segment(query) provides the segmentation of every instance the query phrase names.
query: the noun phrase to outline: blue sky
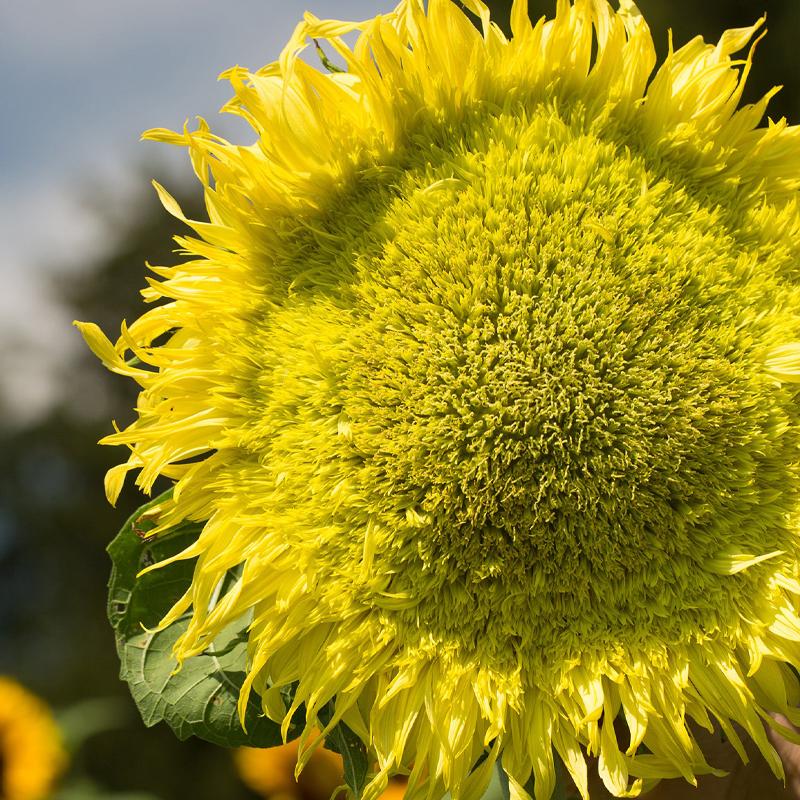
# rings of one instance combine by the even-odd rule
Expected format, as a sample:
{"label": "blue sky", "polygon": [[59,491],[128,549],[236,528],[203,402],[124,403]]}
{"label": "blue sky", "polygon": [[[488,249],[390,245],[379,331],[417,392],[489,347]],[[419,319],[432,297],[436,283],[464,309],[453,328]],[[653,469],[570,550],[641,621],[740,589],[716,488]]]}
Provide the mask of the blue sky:
{"label": "blue sky", "polygon": [[227,85],[215,80],[220,71],[235,64],[256,68],[275,59],[306,7],[321,17],[358,20],[392,8],[395,2],[350,0],[230,0],[226,3],[198,0],[28,0],[0,5],[0,70],[3,77],[0,146],[0,346],[3,398],[21,420],[35,418],[58,392],[57,367],[80,345],[67,317],[48,299],[47,278],[55,272],[77,270],[111,243],[82,197],[90,186],[101,186],[120,202],[142,190],[141,164],[154,164],[153,173],[164,179],[164,169],[186,175],[182,154],[158,144],[138,142],[141,131],[150,127],[180,128],[188,117],[206,116],[216,131],[242,141],[249,135],[240,121],[215,114],[230,95]]}

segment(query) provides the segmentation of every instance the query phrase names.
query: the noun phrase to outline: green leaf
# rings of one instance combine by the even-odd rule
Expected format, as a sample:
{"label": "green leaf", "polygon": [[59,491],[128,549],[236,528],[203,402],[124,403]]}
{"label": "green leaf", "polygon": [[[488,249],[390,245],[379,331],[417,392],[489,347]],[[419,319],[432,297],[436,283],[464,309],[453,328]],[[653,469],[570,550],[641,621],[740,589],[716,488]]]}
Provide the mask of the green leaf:
{"label": "green leaf", "polygon": [[[569,789],[565,777],[566,770],[559,756],[553,752],[556,775],[556,783],[551,796],[550,800],[572,800],[579,797]],[[510,794],[509,779],[502,767],[501,759],[496,763],[497,773],[499,777],[502,800],[509,800]],[[527,793],[533,798],[535,795],[535,782],[533,774],[531,774],[524,788]]]}
{"label": "green leaf", "polygon": [[79,778],[62,787],[53,795],[48,797],[48,800],[161,800],[157,796],[143,792],[107,792],[93,782],[84,778]]}
{"label": "green leaf", "polygon": [[510,800],[510,789],[508,776],[502,766],[502,762],[499,758],[496,764],[496,772],[499,779],[501,795],[502,800]]}
{"label": "green leaf", "polygon": [[[508,786],[507,777],[500,767],[499,760],[496,764],[496,769],[493,770],[490,782],[480,800],[508,800]],[[505,778],[505,788],[503,785],[503,778]]]}
{"label": "green leaf", "polygon": [[268,747],[282,743],[279,726],[263,716],[259,703],[251,698],[246,715],[246,734],[240,724],[237,711],[239,691],[246,674],[246,632],[248,619],[243,618],[228,626],[204,653],[186,660],[177,672],[171,648],[189,623],[188,613],[162,631],[150,632],[191,584],[194,560],[183,560],[136,578],[142,569],[179,552],[196,540],[201,526],[194,524],[184,524],[167,534],[148,539],[143,534],[154,526],[142,516],[148,508],[163,499],[163,495],[133,514],[108,548],[113,564],[109,585],[108,616],[116,635],[117,650],[121,663],[120,678],[127,682],[134,700],[147,727],[165,721],[181,740],[193,735],[218,745]]}
{"label": "green leaf", "polygon": [[[365,745],[361,740],[345,723],[340,721],[332,730],[325,739],[325,745],[327,749],[340,754],[343,760],[345,782],[356,800],[359,800],[368,781],[369,764]],[[322,725],[327,725],[332,717],[332,709],[330,704],[319,711],[319,718]]]}
{"label": "green leaf", "polygon": [[63,742],[70,753],[74,753],[89,739],[99,734],[122,727],[130,721],[131,712],[129,704],[122,698],[92,698],[80,701],[58,712],[56,718]]}

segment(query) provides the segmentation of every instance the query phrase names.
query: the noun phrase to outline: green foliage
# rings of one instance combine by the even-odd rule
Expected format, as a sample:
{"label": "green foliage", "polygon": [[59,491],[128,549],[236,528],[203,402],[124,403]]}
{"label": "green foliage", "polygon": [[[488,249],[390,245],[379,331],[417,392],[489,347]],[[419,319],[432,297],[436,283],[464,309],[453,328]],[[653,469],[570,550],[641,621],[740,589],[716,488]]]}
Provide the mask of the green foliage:
{"label": "green foliage", "polygon": [[[229,626],[203,654],[187,659],[179,669],[172,654],[173,644],[185,629],[191,616],[188,612],[163,630],[154,630],[161,619],[190,586],[194,567],[194,560],[181,560],[143,575],[138,574],[145,568],[179,553],[197,538],[200,526],[193,523],[182,525],[162,536],[147,538],[146,533],[155,526],[144,513],[162,498],[158,498],[134,512],[108,548],[113,567],[109,584],[108,617],[116,635],[117,651],[121,662],[120,677],[127,683],[144,722],[148,727],[164,720],[180,739],[195,736],[220,746],[272,747],[282,743],[280,726],[265,717],[257,700],[251,697],[246,714],[246,732],[240,724],[237,709],[239,693],[246,674],[246,632],[248,621],[245,617]],[[365,745],[344,723],[338,723],[326,739],[327,748],[342,755],[346,782],[356,799],[360,797],[367,782],[369,765]],[[230,573],[216,595],[222,596],[236,576]],[[301,712],[294,721],[290,734],[299,732],[303,717]],[[326,708],[320,715],[321,722],[327,725],[332,713]]]}
{"label": "green foliage", "polygon": [[[346,782],[356,800],[360,798],[368,780],[368,772],[369,764],[366,749],[363,743],[355,733],[344,723],[340,722],[333,729],[325,740],[326,748],[341,755],[343,760],[344,776]],[[319,716],[322,723],[327,725],[332,715],[331,709],[327,707],[320,712]]]}
{"label": "green foliage", "polygon": [[75,753],[93,736],[121,728],[127,723],[130,711],[128,704],[117,697],[97,697],[80,701],[58,712],[56,718],[63,743],[71,754]]}
{"label": "green foliage", "polygon": [[62,788],[48,800],[161,800],[157,796],[142,792],[130,792],[118,793],[105,791],[92,782],[84,779],[71,782]]}
{"label": "green foliage", "polygon": [[113,564],[109,587],[108,616],[116,635],[117,650],[121,663],[120,677],[127,683],[145,724],[151,726],[164,720],[181,740],[193,735],[215,744],[226,746],[270,747],[281,743],[280,726],[264,717],[255,699],[251,699],[246,713],[246,733],[240,725],[237,710],[239,691],[245,677],[247,620],[243,619],[228,627],[204,653],[187,660],[178,669],[172,654],[173,644],[185,629],[190,615],[185,615],[163,630],[152,630],[190,585],[194,561],[183,560],[138,577],[141,569],[178,553],[198,536],[198,525],[184,524],[167,535],[148,540],[143,534],[154,525],[141,519],[151,502],[134,513],[108,548]]}
{"label": "green foliage", "polygon": [[[558,755],[554,752],[554,760],[556,768],[556,782],[550,800],[579,800],[579,792],[572,782],[566,780],[566,770]],[[482,800],[510,800],[511,795],[508,776],[502,767],[502,762],[498,761],[496,767],[496,773],[494,781],[487,791]],[[533,799],[535,795],[535,780],[532,773],[524,788]]]}

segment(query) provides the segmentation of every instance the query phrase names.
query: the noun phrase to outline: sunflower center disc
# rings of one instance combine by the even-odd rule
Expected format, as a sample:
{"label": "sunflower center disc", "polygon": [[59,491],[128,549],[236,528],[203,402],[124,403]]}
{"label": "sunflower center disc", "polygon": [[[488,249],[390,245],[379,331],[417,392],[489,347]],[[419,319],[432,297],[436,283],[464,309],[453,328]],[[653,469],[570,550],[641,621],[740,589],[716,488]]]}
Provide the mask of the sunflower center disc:
{"label": "sunflower center disc", "polygon": [[[789,539],[787,512],[795,503],[796,434],[785,432],[789,398],[763,375],[764,344],[790,323],[779,302],[779,279],[762,267],[766,260],[745,219],[726,217],[727,204],[635,146],[619,146],[620,134],[587,125],[579,108],[568,117],[544,105],[531,117],[501,115],[442,130],[433,125],[413,139],[396,164],[359,180],[317,227],[286,232],[283,284],[289,298],[279,310],[266,313],[259,395],[273,435],[253,445],[277,476],[276,510],[288,533],[311,524],[319,530],[319,550],[309,557],[331,580],[331,592],[385,608],[386,620],[410,643],[448,640],[471,651],[550,653],[614,641],[675,640],[737,620],[735,599],[748,575],[722,579],[704,567],[722,551],[753,552],[782,548]],[[757,317],[768,296],[774,311]]]}

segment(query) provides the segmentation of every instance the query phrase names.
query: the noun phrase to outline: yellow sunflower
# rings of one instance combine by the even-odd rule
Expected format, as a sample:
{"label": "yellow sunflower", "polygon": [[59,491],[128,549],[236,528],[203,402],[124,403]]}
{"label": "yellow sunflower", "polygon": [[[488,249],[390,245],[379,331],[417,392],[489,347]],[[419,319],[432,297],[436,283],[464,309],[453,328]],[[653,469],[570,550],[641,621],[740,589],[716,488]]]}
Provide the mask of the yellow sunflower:
{"label": "yellow sunflower", "polygon": [[66,760],[59,733],[49,710],[44,703],[10,678],[0,676],[0,796],[5,800],[41,800],[49,795],[56,778],[63,768]]}
{"label": "yellow sunflower", "polygon": [[[147,132],[146,137],[187,147],[205,194],[208,221],[187,220],[166,190],[156,187],[167,209],[195,231],[176,240],[188,259],[176,268],[155,268],[144,299],[158,303],[111,342],[91,323],[79,327],[105,366],[140,383],[136,422],[102,441],[130,448],[128,461],[108,472],[106,490],[113,503],[129,469],[146,492],[159,474],[174,479],[174,493],[155,507],[156,535],[188,519],[205,523],[198,540],[176,558],[197,559],[192,587],[162,622],[165,626],[191,608],[192,621],[174,649],[179,661],[200,653],[229,622],[250,613],[248,674],[240,700],[259,694],[266,714],[285,725],[303,703],[308,724],[298,743],[300,768],[340,718],[365,741],[378,766],[363,796],[375,800],[395,773],[408,773],[407,798],[479,798],[500,755],[515,799],[533,776],[536,800],[552,795],[555,752],[587,798],[586,755],[597,757],[600,777],[612,795],[632,797],[658,779],[713,772],[689,724],[721,728],[744,759],[743,730],[779,776],[783,770],[762,723],[799,739],[769,713],[800,723],[800,580],[800,403],[800,132],[782,120],[758,128],[770,98],[739,108],[752,53],[734,61],[762,24],[726,32],[715,46],[695,37],[657,68],[650,30],[631,0],[558,0],[555,18],[530,22],[526,0],[514,0],[507,39],[481,1],[403,0],[392,13],[355,23],[303,18],[278,61],[253,73],[237,66],[226,73],[236,95],[225,108],[253,125],[256,143],[242,147],[219,138],[201,119],[197,130]],[[312,40],[326,40],[342,71],[322,72],[299,57]],[[241,578],[215,605],[211,600],[224,574],[241,565]],[[317,713],[332,700],[336,711],[326,729]],[[281,689],[295,682],[294,706],[284,708]]]}
{"label": "yellow sunflower", "polygon": [[[345,785],[343,757],[324,748],[315,749],[301,775],[294,775],[298,753],[299,743],[295,740],[283,745],[269,748],[240,747],[233,754],[235,764],[242,781],[256,793],[269,800],[330,800],[338,795],[341,799],[345,796],[341,791]],[[404,800],[405,780],[395,778],[381,795],[380,800]]]}
{"label": "yellow sunflower", "polygon": [[256,793],[269,800],[330,800],[339,794],[345,782],[341,756],[321,747],[314,752],[301,775],[295,777],[294,773],[298,752],[298,742],[295,740],[281,746],[269,748],[238,748],[233,754],[235,764],[242,781]]}

